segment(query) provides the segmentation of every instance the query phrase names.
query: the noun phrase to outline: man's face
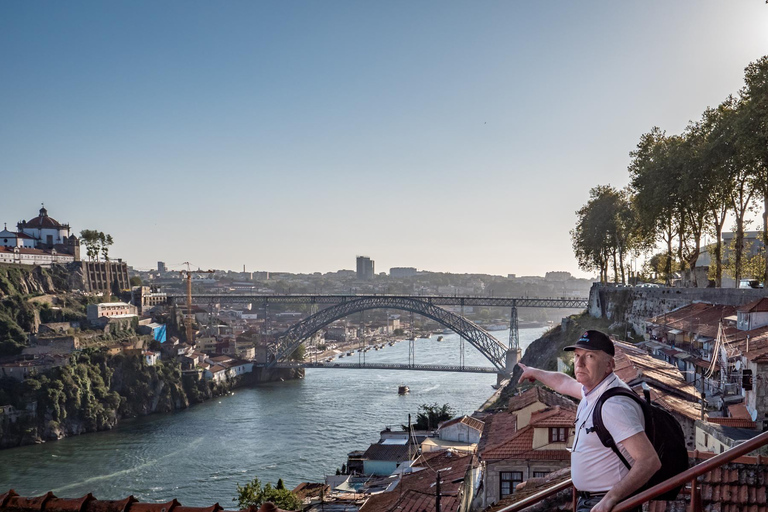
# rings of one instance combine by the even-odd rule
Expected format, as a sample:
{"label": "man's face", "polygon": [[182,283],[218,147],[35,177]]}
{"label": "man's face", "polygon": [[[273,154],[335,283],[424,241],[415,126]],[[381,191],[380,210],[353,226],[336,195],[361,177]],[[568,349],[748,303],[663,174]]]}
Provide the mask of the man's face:
{"label": "man's face", "polygon": [[599,384],[603,379],[613,371],[613,358],[604,352],[596,350],[589,350],[577,348],[574,352],[574,369],[576,380],[583,385],[586,390],[589,391]]}

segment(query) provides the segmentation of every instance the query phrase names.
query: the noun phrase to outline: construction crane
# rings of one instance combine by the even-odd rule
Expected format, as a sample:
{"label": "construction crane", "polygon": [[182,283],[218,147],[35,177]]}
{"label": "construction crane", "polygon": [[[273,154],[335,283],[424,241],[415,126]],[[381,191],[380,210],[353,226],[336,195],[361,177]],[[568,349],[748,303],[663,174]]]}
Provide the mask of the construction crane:
{"label": "construction crane", "polygon": [[193,317],[192,312],[192,288],[191,284],[192,274],[207,273],[214,273],[214,270],[210,270],[202,271],[203,270],[191,271],[189,262],[185,262],[181,265],[186,265],[188,269],[179,271],[180,275],[186,275],[187,283],[187,313],[185,317],[186,338],[188,343],[193,344],[194,342],[194,335],[192,325],[192,321]]}

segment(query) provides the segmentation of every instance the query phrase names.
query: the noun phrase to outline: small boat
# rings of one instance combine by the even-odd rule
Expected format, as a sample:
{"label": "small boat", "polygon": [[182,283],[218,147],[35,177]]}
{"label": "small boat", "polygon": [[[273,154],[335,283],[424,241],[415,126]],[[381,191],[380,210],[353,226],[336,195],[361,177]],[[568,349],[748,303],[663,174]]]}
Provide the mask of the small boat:
{"label": "small boat", "polygon": [[410,392],[409,387],[405,385],[402,385],[398,387],[398,394],[400,395],[404,395]]}
{"label": "small boat", "polygon": [[437,341],[439,342],[443,341],[443,336],[441,335],[437,337]]}

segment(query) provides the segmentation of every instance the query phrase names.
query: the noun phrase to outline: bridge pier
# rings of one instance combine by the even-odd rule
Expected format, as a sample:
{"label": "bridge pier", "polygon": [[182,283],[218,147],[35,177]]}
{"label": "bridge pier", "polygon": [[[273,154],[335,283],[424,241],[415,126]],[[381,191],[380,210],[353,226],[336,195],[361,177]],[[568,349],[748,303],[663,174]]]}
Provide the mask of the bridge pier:
{"label": "bridge pier", "polygon": [[506,351],[506,356],[505,373],[497,373],[497,384],[501,384],[503,380],[509,379],[512,375],[515,367],[521,358],[521,349],[518,347],[511,347]]}

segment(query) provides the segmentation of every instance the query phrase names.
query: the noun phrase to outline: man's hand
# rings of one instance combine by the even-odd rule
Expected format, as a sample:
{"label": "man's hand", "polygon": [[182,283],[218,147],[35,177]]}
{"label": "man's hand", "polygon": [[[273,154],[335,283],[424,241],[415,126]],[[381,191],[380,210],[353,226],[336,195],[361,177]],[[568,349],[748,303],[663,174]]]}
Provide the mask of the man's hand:
{"label": "man's hand", "polygon": [[526,380],[533,382],[537,380],[546,386],[553,389],[559,393],[574,397],[575,398],[582,399],[581,386],[576,380],[565,374],[557,372],[553,372],[527,366],[521,363],[516,364],[522,369],[523,373],[519,379],[518,384],[522,383]]}
{"label": "man's hand", "polygon": [[517,384],[523,383],[526,378],[529,382],[533,382],[537,379],[536,374],[539,371],[535,368],[530,368],[520,362],[516,365],[521,368],[523,372]]}
{"label": "man's hand", "polygon": [[610,512],[616,504],[617,502],[606,494],[591,510],[591,512]]}

